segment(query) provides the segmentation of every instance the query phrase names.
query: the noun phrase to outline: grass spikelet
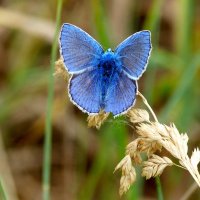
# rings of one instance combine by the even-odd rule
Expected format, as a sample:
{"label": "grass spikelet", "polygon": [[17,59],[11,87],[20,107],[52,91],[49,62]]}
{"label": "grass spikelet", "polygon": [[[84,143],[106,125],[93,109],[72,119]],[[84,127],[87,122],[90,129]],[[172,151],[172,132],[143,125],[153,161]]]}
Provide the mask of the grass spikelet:
{"label": "grass spikelet", "polygon": [[200,152],[199,148],[198,148],[194,149],[194,150],[190,159],[192,166],[196,169],[194,170],[198,170],[197,165],[199,164],[200,160]]}
{"label": "grass spikelet", "polygon": [[136,178],[136,173],[135,169],[132,165],[131,157],[128,155],[126,155],[120,162],[116,167],[114,173],[117,170],[121,169],[122,173],[122,175],[120,181],[120,186],[119,193],[121,197],[124,193],[126,193],[127,192],[131,185],[135,182]]}
{"label": "grass spikelet", "polygon": [[[126,150],[126,154],[130,155],[132,159],[133,159],[136,164],[141,163],[141,159],[139,159],[139,157],[142,158],[138,155],[143,152],[145,152],[149,158],[153,153],[157,151],[161,151],[162,146],[156,141],[152,140],[148,138],[139,137],[133,141],[129,144],[127,145]],[[140,162],[137,161],[140,160]]]}
{"label": "grass spikelet", "polygon": [[134,109],[130,109],[130,110],[127,114],[127,115],[129,118],[130,122],[134,123],[132,124],[136,123],[140,123],[146,121],[148,122],[149,120],[149,114],[146,110],[142,109],[138,109],[132,108]]}
{"label": "grass spikelet", "polygon": [[146,177],[146,179],[149,179],[153,177],[161,175],[164,169],[168,166],[172,166],[173,164],[173,162],[167,157],[161,157],[157,155],[153,154],[148,160],[143,162],[142,176]]}
{"label": "grass spikelet", "polygon": [[126,150],[126,154],[130,156],[134,162],[134,163],[139,164],[142,162],[141,155],[140,157],[140,152],[138,148],[140,142],[140,138],[139,138],[137,139],[136,139],[129,144],[127,145]]}
{"label": "grass spikelet", "polygon": [[109,115],[109,113],[107,113],[101,110],[97,115],[89,115],[87,119],[88,123],[88,126],[91,127],[96,127],[98,130],[101,126],[105,121],[108,117]]}
{"label": "grass spikelet", "polygon": [[[138,109],[133,109],[128,112],[127,115],[129,119],[135,126],[135,132],[137,133],[138,137],[127,145],[126,150],[126,155],[118,165],[115,169],[115,171],[120,168],[122,169],[122,176],[120,182],[120,195],[126,192],[134,181],[128,181],[133,173],[131,170],[125,170],[126,167],[130,169],[134,168],[133,164],[140,164],[142,167],[142,173],[141,175],[146,177],[147,179],[161,175],[166,167],[174,165],[184,169],[188,171],[196,182],[200,188],[200,174],[198,170],[198,165],[200,161],[200,152],[199,148],[194,149],[191,157],[188,156],[188,141],[189,139],[187,134],[180,133],[174,124],[167,125],[159,123],[155,114],[145,98],[141,93],[138,93],[149,110],[153,117],[154,121],[149,120],[149,114],[146,110]],[[160,151],[164,149],[168,151],[172,157],[174,157],[181,164],[176,164],[171,161],[171,159],[165,156],[161,157],[156,154],[156,152]],[[142,161],[140,153],[145,153],[147,156],[147,160]],[[131,173],[128,176],[127,172]],[[124,183],[126,181],[127,185]]]}
{"label": "grass spikelet", "polygon": [[56,76],[62,76],[66,82],[67,80],[68,82],[69,76],[70,75],[66,72],[68,71],[66,70],[62,59],[61,58],[55,62],[55,71],[53,75]]}

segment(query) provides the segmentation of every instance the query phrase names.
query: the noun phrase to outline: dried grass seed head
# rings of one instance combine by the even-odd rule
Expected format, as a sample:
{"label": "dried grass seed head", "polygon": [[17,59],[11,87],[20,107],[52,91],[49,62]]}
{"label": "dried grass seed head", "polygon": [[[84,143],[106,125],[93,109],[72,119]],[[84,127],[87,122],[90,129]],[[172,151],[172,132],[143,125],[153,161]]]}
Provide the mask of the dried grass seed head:
{"label": "dried grass seed head", "polygon": [[116,167],[114,173],[117,170],[121,169],[122,173],[122,175],[120,181],[120,187],[119,192],[120,196],[125,193],[127,192],[131,185],[135,182],[136,178],[136,173],[135,169],[132,165],[131,157],[128,155],[126,155],[120,162]]}
{"label": "dried grass seed head", "polygon": [[167,157],[161,157],[154,154],[148,159],[149,160],[143,162],[142,176],[146,177],[146,179],[150,179],[149,178],[161,175],[164,169],[168,166],[174,165],[173,164],[173,162]]}
{"label": "dried grass seed head", "polygon": [[127,115],[129,118],[130,122],[135,123],[140,123],[146,121],[148,122],[149,120],[149,114],[146,110],[142,109],[137,109],[133,108],[129,110],[127,114]]}
{"label": "dried grass seed head", "polygon": [[98,114],[94,115],[89,115],[87,119],[88,123],[88,126],[91,127],[96,127],[98,130],[101,126],[105,121],[108,117],[109,115],[109,113],[104,112],[106,111],[101,110]]}
{"label": "dried grass seed head", "polygon": [[62,76],[66,82],[67,80],[68,82],[69,76],[69,75],[67,71],[63,62],[62,58],[61,58],[55,62],[55,69],[54,76]]}

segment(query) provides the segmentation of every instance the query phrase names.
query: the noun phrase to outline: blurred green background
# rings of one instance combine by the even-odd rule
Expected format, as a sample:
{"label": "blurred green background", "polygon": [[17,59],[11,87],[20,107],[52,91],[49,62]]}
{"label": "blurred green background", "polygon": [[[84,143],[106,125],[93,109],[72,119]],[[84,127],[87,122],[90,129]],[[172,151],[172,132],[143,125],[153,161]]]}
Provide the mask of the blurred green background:
{"label": "blurred green background", "polygon": [[[147,70],[139,82],[139,90],[146,97],[156,113],[160,121],[167,124],[174,122],[180,131],[189,133],[189,154],[193,148],[200,145],[200,36],[200,1],[190,0],[134,0],[64,0],[62,7],[62,23],[66,22],[74,24],[85,30],[101,43],[106,49],[110,47],[114,49],[117,44],[133,33],[145,29],[151,30],[153,49]],[[56,8],[59,1],[48,0],[44,1],[34,0],[1,0],[0,5],[0,182],[9,200],[37,200],[42,199],[42,174],[44,137],[51,55],[51,51],[55,29],[56,17]],[[125,147],[135,136],[126,118],[110,119],[98,130],[87,127],[87,115],[78,110],[69,100],[67,93],[67,82],[61,77],[55,77],[52,120],[51,200],[103,200],[120,199],[118,193],[120,173],[113,174],[114,168],[124,155]],[[165,199],[179,199],[194,181],[186,171],[172,167],[165,170],[161,178]],[[154,179],[146,181],[138,175],[136,183],[122,199],[128,200],[139,199],[156,199],[156,188]],[[200,193],[197,189],[188,199],[200,199]]]}

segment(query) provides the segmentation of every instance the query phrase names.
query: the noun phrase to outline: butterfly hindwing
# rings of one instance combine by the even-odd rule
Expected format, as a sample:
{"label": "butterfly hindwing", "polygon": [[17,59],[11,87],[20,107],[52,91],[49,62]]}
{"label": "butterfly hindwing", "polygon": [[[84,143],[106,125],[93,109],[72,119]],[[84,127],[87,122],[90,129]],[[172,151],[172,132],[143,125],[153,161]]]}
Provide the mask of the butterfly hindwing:
{"label": "butterfly hindwing", "polygon": [[67,68],[68,72],[73,74],[76,73],[80,73],[86,70],[87,69],[93,68],[98,65],[99,60],[103,52],[103,50],[99,43],[88,34],[81,29],[73,25],[65,23],[62,27],[61,29],[59,41],[60,41],[60,51],[66,68]]}
{"label": "butterfly hindwing", "polygon": [[118,46],[115,51],[122,64],[123,69],[125,73],[126,73],[128,77],[134,80],[138,80],[143,73],[146,69],[151,50],[150,32],[148,31],[141,31],[132,35],[125,40],[120,44]]}
{"label": "butterfly hindwing", "polygon": [[116,116],[124,113],[125,112],[134,105],[136,97],[137,91],[137,83],[136,81],[129,78],[122,72],[120,73],[115,75],[115,77],[113,77],[112,83],[108,88],[107,95],[105,101],[105,111],[108,112],[112,112],[114,116]]}
{"label": "butterfly hindwing", "polygon": [[72,102],[76,105],[83,111],[88,113],[89,114],[94,114],[99,112],[100,111],[100,107],[101,87],[101,83],[97,69],[92,69],[94,70],[87,70],[80,74],[74,74],[71,78],[69,84],[69,95]]}

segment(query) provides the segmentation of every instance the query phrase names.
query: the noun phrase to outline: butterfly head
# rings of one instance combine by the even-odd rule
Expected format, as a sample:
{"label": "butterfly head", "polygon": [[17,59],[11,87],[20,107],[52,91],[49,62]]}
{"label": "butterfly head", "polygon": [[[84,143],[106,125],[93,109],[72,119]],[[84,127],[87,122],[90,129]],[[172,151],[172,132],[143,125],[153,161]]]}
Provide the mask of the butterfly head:
{"label": "butterfly head", "polygon": [[113,52],[111,48],[110,48],[105,51],[107,52]]}
{"label": "butterfly head", "polygon": [[115,53],[110,49],[112,48],[110,48],[106,50],[102,56],[102,61],[104,62],[111,61],[115,59]]}

